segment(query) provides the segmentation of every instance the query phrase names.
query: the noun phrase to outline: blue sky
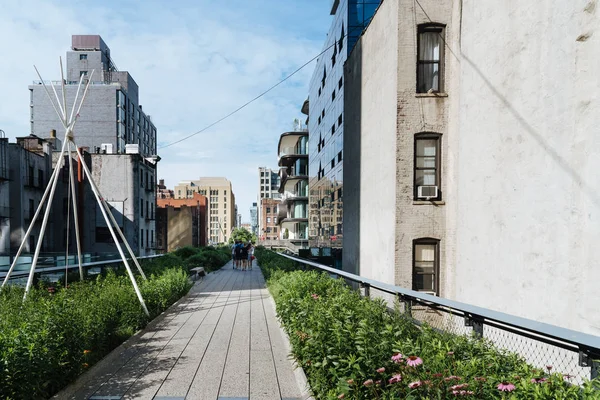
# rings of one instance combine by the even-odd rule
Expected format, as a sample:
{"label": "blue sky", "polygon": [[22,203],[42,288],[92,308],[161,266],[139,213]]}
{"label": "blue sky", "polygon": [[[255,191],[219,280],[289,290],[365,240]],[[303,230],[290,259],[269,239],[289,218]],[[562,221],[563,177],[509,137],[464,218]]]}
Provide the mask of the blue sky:
{"label": "blue sky", "polygon": [[[58,58],[69,50],[71,34],[100,34],[111,50],[111,54],[119,69],[129,71],[140,87],[140,102],[157,127],[159,147],[198,131],[251,99],[303,64],[321,51],[332,18],[329,14],[330,0],[272,0],[250,1],[231,0],[161,1],[107,1],[90,3],[82,1],[10,1],[4,1],[0,19],[0,53],[4,57],[0,67],[3,91],[0,103],[0,127],[10,139],[29,134],[29,96],[27,87],[36,77],[33,65],[37,66],[44,79],[59,79]],[[304,118],[299,109],[308,94],[308,84],[314,68],[312,63],[284,84],[222,123],[182,143],[157,151],[161,157],[158,175],[171,188],[180,180],[196,179],[201,176],[224,176],[231,180],[239,209],[244,221],[249,221],[249,207],[256,198],[259,166],[276,167],[278,135],[292,127],[294,118]]]}

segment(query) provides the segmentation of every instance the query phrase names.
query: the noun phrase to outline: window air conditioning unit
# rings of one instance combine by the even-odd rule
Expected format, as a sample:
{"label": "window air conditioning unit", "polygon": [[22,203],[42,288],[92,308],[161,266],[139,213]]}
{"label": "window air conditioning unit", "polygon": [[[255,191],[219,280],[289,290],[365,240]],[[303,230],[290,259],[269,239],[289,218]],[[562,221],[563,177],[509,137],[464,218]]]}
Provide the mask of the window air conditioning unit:
{"label": "window air conditioning unit", "polygon": [[430,200],[438,197],[438,186],[419,186],[417,192],[417,197],[420,199]]}

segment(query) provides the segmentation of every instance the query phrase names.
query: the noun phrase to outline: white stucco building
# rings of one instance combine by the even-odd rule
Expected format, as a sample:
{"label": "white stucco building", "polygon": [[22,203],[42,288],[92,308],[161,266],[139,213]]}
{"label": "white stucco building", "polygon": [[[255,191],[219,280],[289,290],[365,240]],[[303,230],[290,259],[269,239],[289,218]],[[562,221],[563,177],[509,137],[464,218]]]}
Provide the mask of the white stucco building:
{"label": "white stucco building", "polygon": [[344,147],[348,163],[345,167],[344,268],[372,278],[420,290],[433,291],[442,296],[600,336],[599,290],[600,270],[596,247],[600,239],[600,158],[600,137],[596,132],[600,123],[600,78],[596,70],[600,62],[600,20],[597,1],[481,2],[465,1],[401,0],[383,2],[346,63]]}

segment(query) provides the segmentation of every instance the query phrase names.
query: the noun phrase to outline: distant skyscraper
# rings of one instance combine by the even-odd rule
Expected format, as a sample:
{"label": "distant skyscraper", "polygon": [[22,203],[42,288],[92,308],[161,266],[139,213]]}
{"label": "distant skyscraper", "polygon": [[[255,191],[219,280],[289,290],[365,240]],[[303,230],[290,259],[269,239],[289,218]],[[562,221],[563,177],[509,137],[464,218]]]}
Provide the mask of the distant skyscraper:
{"label": "distant skyscraper", "polygon": [[252,233],[253,233],[258,236],[258,210],[257,203],[252,203],[252,207],[250,209],[250,216]]}

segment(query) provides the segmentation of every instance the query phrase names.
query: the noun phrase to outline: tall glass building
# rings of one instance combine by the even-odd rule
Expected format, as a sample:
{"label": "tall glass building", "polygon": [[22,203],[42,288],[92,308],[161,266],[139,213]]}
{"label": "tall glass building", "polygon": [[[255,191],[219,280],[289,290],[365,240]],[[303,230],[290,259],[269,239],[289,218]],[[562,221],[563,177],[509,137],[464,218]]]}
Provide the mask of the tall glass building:
{"label": "tall glass building", "polygon": [[343,243],[343,131],[344,109],[344,64],[363,30],[369,23],[381,0],[333,0],[330,14],[334,16],[327,38],[323,48],[324,53],[319,57],[310,84],[309,95],[310,105],[308,123],[310,135],[309,140],[309,242],[311,248],[322,248],[321,255],[334,257],[337,267],[341,267],[341,250]]}

